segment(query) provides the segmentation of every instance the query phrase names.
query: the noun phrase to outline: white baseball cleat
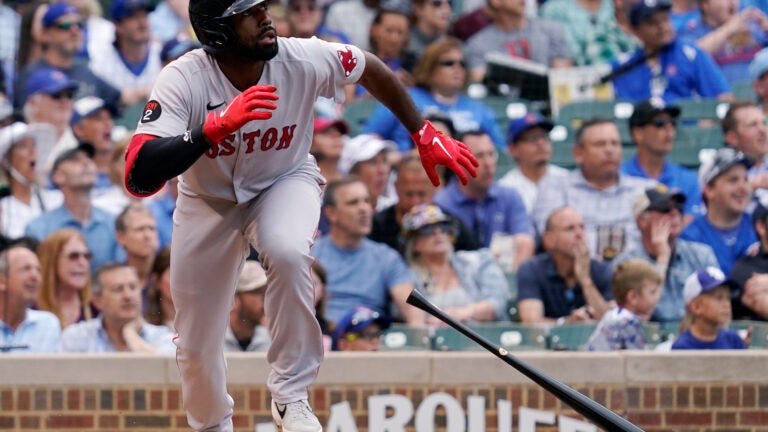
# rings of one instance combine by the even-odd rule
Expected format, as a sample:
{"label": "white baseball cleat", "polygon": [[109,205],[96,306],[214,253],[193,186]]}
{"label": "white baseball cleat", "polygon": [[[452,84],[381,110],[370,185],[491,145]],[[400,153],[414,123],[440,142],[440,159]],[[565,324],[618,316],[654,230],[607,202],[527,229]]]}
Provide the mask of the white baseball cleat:
{"label": "white baseball cleat", "polygon": [[282,404],[272,401],[271,406],[271,411],[273,419],[277,426],[284,432],[322,432],[322,426],[313,412],[307,400],[300,400],[286,404]]}

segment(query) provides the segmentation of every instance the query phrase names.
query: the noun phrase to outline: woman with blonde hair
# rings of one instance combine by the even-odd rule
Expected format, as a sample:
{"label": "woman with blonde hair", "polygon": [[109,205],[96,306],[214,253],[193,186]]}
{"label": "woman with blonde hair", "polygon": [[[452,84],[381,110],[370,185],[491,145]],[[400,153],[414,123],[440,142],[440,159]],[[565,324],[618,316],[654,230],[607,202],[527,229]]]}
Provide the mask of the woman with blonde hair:
{"label": "woman with blonde hair", "polygon": [[[462,43],[457,38],[445,37],[429,45],[413,70],[414,87],[409,87],[408,92],[419,110],[425,117],[439,112],[450,117],[457,134],[473,131],[483,131],[491,137],[497,148],[505,148],[506,144],[493,110],[482,102],[469,97],[466,92],[468,77]],[[375,133],[385,139],[395,141],[398,145],[400,151],[408,151],[414,147],[409,133],[386,107],[379,105],[363,127],[363,133]]]}
{"label": "woman with blonde hair", "polygon": [[[438,206],[426,204],[414,206],[403,218],[402,228],[405,239],[405,258],[415,275],[417,288],[431,301],[455,319],[464,322],[473,323],[510,320],[507,313],[508,285],[503,272],[487,249],[455,252],[453,244],[458,231],[457,226]],[[440,324],[439,320],[428,318],[425,313],[425,322],[429,324]]]}
{"label": "woman with blonde hair", "polygon": [[37,249],[42,272],[42,282],[38,295],[36,309],[52,312],[59,318],[62,328],[79,321],[90,319],[98,315],[98,311],[91,302],[90,262],[93,254],[88,250],[85,238],[79,231],[72,229],[62,229],[54,232],[42,241]]}

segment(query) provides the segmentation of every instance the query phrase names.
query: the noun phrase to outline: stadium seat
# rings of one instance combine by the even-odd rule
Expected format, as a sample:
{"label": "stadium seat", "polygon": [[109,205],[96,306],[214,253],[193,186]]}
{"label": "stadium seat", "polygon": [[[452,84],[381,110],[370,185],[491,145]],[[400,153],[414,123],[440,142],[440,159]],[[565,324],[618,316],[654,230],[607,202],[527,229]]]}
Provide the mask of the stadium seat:
{"label": "stadium seat", "polygon": [[601,117],[614,119],[620,127],[622,123],[626,124],[628,118],[631,116],[633,108],[631,103],[623,101],[599,101],[580,101],[572,102],[561,107],[556,118],[557,123],[565,125],[575,131],[579,128],[584,121],[594,117]]}
{"label": "stadium seat", "polygon": [[583,350],[591,335],[597,326],[595,322],[587,323],[575,323],[552,327],[549,334],[549,348],[558,351],[578,351]]}
{"label": "stadium seat", "polygon": [[665,340],[661,329],[661,325],[656,322],[644,322],[643,325],[645,340],[648,347],[652,349],[657,345]]}
{"label": "stadium seat", "polygon": [[724,140],[722,132],[720,128],[701,128],[693,126],[679,126],[672,150],[668,156],[669,160],[690,168],[697,168],[700,164],[700,159],[699,155],[702,149],[716,149],[724,147]]}
{"label": "stadium seat", "polygon": [[350,136],[354,136],[360,133],[366,120],[370,117],[379,104],[379,102],[374,98],[364,98],[352,102],[345,107],[343,116],[345,121],[348,123],[350,129],[349,134]]}
{"label": "stadium seat", "polygon": [[573,168],[577,165],[573,159],[572,151],[574,144],[573,130],[561,124],[557,124],[550,134],[553,146],[553,153],[551,163],[569,169]]}
{"label": "stadium seat", "polygon": [[[504,322],[498,322],[471,326],[471,329],[494,344],[510,351],[531,350],[545,350],[547,346],[547,331],[546,327]],[[483,347],[454,329],[444,327],[436,330],[434,337],[434,349],[440,351],[457,351],[482,350]]]}
{"label": "stadium seat", "polygon": [[426,350],[430,350],[432,346],[432,339],[428,328],[420,328],[402,324],[393,324],[383,335],[381,341],[382,351],[403,351]]}
{"label": "stadium seat", "polygon": [[122,126],[131,131],[135,130],[142,115],[147,101],[141,101],[129,106],[123,108],[118,116],[114,120],[114,126]]}
{"label": "stadium seat", "polygon": [[506,134],[507,128],[510,121],[516,119],[523,117],[530,112],[534,111],[530,104],[530,102],[522,99],[515,99],[503,96],[488,96],[477,100],[493,109],[496,116],[496,120],[503,134]]}
{"label": "stadium seat", "polygon": [[729,107],[729,103],[713,99],[700,99],[687,98],[680,99],[673,104],[681,108],[680,120],[683,126],[713,127],[720,128],[719,122],[725,115]]}
{"label": "stadium seat", "polygon": [[748,320],[735,320],[730,323],[729,328],[738,331],[743,337],[748,329],[752,328],[751,342],[749,348],[752,349],[764,349],[768,348],[768,322]]}
{"label": "stadium seat", "polygon": [[738,100],[743,100],[752,101],[756,100],[756,94],[754,90],[753,85],[751,81],[743,81],[734,84],[731,86],[734,97]]}
{"label": "stadium seat", "polygon": [[515,161],[506,149],[498,149],[498,155],[496,175],[497,180],[504,176],[507,172],[514,168],[516,165]]}

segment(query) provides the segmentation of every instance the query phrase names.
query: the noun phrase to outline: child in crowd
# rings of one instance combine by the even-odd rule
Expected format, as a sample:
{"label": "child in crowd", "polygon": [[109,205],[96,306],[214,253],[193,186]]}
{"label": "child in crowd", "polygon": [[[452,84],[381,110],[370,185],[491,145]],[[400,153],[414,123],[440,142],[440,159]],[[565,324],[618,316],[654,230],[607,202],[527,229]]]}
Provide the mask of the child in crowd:
{"label": "child in crowd", "polygon": [[730,290],[731,282],[727,280],[720,269],[713,267],[708,267],[694,273],[687,278],[684,287],[683,295],[686,306],[686,317],[684,322],[688,323],[688,328],[682,332],[672,345],[672,350],[683,349],[745,349],[746,345],[737,332],[724,328],[731,319],[731,303]]}
{"label": "child in crowd", "polygon": [[606,312],[588,341],[586,349],[590,351],[607,351],[627,349],[646,349],[643,323],[649,319],[660,298],[662,289],[662,277],[654,265],[644,259],[630,259],[618,265],[613,272],[611,286],[617,306]]}

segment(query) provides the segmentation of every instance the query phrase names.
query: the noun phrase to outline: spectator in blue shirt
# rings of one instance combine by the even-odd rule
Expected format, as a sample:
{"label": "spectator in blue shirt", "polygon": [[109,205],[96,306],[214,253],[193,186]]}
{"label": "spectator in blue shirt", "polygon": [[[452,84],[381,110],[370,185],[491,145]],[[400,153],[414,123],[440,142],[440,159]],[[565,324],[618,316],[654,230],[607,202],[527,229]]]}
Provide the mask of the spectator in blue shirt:
{"label": "spectator in blue shirt", "polygon": [[99,317],[73,324],[64,330],[61,340],[61,351],[83,353],[126,352],[172,354],[177,350],[173,340],[174,334],[169,328],[146,323],[142,318],[141,288],[138,275],[134,269],[126,264],[116,263],[108,263],[96,271],[93,281],[93,301],[101,311]]}
{"label": "spectator in blue shirt", "polygon": [[335,324],[350,310],[360,305],[381,310],[390,318],[401,319],[406,322],[418,323],[421,311],[406,304],[405,300],[414,288],[413,278],[405,262],[397,251],[384,244],[375,242],[366,237],[371,232],[373,211],[368,190],[363,182],[351,175],[331,182],[326,187],[323,206],[330,226],[329,233],[318,239],[310,251],[326,272],[326,283],[327,301],[324,305],[324,319]]}
{"label": "spectator in blue shirt", "polygon": [[749,7],[739,10],[739,2],[732,0],[699,0],[699,6],[700,14],[699,18],[688,25],[680,29],[679,36],[696,45],[711,55],[720,68],[729,84],[735,84],[749,79],[747,67],[757,52],[768,43],[768,36],[765,31],[768,27],[768,19],[763,12],[754,7]]}
{"label": "spectator in blue shirt", "polygon": [[729,274],[736,260],[756,249],[758,240],[753,230],[749,214],[745,212],[751,198],[751,191],[747,177],[748,162],[744,155],[728,148],[718,150],[713,159],[702,164],[699,171],[700,183],[703,188],[703,199],[707,209],[706,214],[698,216],[682,233],[681,238],[705,243],[711,246],[717,257],[720,268],[724,273]]}
{"label": "spectator in blue shirt", "polygon": [[58,156],[54,162],[51,176],[53,181],[61,190],[64,196],[64,202],[62,206],[45,212],[27,225],[25,234],[42,242],[50,233],[63,228],[73,228],[83,233],[93,257],[91,264],[91,271],[110,261],[121,261],[124,257],[124,253],[116,241],[114,223],[114,217],[93,205],[91,192],[96,183],[97,175],[96,167],[92,159],[94,149],[90,144],[81,143],[78,147],[65,151]]}
{"label": "spectator in blue shirt", "polygon": [[[428,46],[412,73],[416,84],[408,90],[418,109],[425,115],[442,113],[450,117],[458,135],[471,131],[481,130],[489,135],[497,148],[504,148],[505,144],[500,127],[493,110],[479,101],[471,99],[465,92],[468,81],[466,65],[460,40],[446,37]],[[385,106],[378,106],[363,128],[363,133],[374,133],[396,142],[401,152],[413,149],[413,143],[408,132]]]}
{"label": "spectator in blue shirt", "polygon": [[533,255],[534,245],[533,228],[521,197],[515,189],[499,186],[495,180],[497,167],[498,152],[488,134],[480,132],[471,132],[463,135],[461,139],[471,150],[478,160],[477,176],[469,179],[467,185],[462,185],[457,179],[453,179],[443,188],[437,192],[434,202],[448,213],[458,218],[474,233],[477,245],[493,249],[492,242],[495,235],[512,236],[514,245],[514,271],[523,262]]}
{"label": "spectator in blue shirt", "polygon": [[632,138],[637,150],[636,154],[622,164],[620,168],[621,172],[633,176],[654,179],[670,188],[677,188],[685,196],[684,219],[685,223],[690,222],[694,215],[702,214],[701,193],[696,173],[667,159],[668,154],[672,151],[676,134],[677,119],[681,111],[679,107],[665,104],[661,98],[652,98],[635,105],[629,123]]}
{"label": "spectator in blue shirt", "polygon": [[178,178],[174,177],[167,182],[162,193],[154,200],[147,205],[154,215],[157,225],[157,229],[159,240],[159,249],[170,245],[173,225],[173,213],[176,207],[176,200],[178,196]]}
{"label": "spectator in blue shirt", "polygon": [[687,320],[690,324],[688,328],[682,332],[672,345],[672,350],[688,349],[692,350],[711,349],[744,349],[748,347],[736,331],[724,328],[731,321],[730,285],[731,283],[719,269],[712,267],[708,267],[691,274],[686,281],[684,291],[684,298],[687,309]]}
{"label": "spectator in blue shirt", "polygon": [[670,5],[662,1],[652,0],[641,0],[634,4],[630,11],[630,24],[643,46],[627,59],[614,64],[614,71],[623,70],[613,81],[616,97],[637,102],[653,97],[660,97],[670,104],[680,98],[690,98],[695,96],[706,98],[732,99],[732,93],[724,76],[710,55],[695,45],[677,38],[669,16]]}
{"label": "spectator in blue shirt", "polygon": [[40,263],[34,251],[21,244],[15,244],[0,253],[0,353],[57,353],[61,331],[58,318],[50,312],[31,309],[42,280]]}
{"label": "spectator in blue shirt", "polygon": [[589,248],[583,218],[575,209],[566,206],[555,210],[547,220],[542,240],[545,251],[522,264],[517,273],[518,297],[518,307],[520,318],[523,323],[554,323],[561,324],[601,319],[604,313],[613,306],[610,282],[612,273],[610,265],[590,258]]}
{"label": "spectator in blue shirt", "polygon": [[678,189],[668,189],[664,184],[638,192],[633,199],[633,209],[637,225],[641,234],[641,242],[638,246],[627,250],[613,260],[614,269],[627,259],[640,258],[654,264],[659,274],[663,276],[663,288],[660,299],[651,317],[652,321],[668,322],[679,321],[685,316],[685,306],[682,293],[685,279],[695,270],[709,266],[718,267],[716,256],[709,245],[679,238],[683,228],[682,211],[686,198]]}

